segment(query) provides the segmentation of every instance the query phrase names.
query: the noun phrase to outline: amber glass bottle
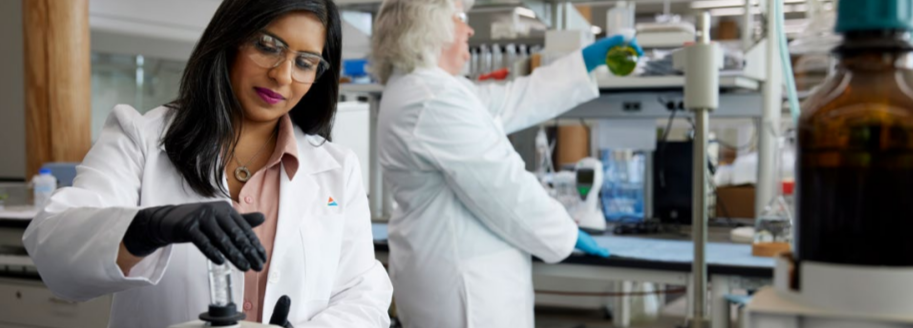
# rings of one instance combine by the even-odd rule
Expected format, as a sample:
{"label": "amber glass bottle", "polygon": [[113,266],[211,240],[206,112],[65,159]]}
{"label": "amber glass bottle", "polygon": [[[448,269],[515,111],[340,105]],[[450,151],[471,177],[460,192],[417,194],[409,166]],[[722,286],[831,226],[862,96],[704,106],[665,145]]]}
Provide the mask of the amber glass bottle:
{"label": "amber glass bottle", "polygon": [[[882,22],[873,23],[877,28],[849,28],[841,31],[840,21],[846,17],[842,12],[836,29],[844,34],[844,42],[833,51],[839,61],[836,71],[804,104],[799,124],[796,247],[795,252],[798,260],[843,264],[877,266],[913,266],[913,55],[906,23],[885,27]],[[850,10],[842,7],[846,1],[841,1],[839,10]]]}

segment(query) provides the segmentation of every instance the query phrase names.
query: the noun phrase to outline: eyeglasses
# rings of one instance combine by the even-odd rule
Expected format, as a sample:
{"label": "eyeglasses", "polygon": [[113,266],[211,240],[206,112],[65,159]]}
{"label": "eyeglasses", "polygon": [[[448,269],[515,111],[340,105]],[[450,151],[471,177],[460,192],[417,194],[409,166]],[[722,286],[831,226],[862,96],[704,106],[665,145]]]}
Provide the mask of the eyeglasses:
{"label": "eyeglasses", "polygon": [[[286,44],[276,37],[263,32],[261,32],[246,44],[248,56],[254,63],[263,68],[274,68],[288,60],[288,54],[292,53]],[[294,58],[291,73],[293,80],[300,83],[314,83],[323,73],[329,69],[329,63],[320,56],[312,53],[299,52],[294,54]]]}
{"label": "eyeglasses", "polygon": [[466,24],[468,24],[468,17],[466,13],[462,12],[458,12],[456,15],[456,18],[462,22]]}

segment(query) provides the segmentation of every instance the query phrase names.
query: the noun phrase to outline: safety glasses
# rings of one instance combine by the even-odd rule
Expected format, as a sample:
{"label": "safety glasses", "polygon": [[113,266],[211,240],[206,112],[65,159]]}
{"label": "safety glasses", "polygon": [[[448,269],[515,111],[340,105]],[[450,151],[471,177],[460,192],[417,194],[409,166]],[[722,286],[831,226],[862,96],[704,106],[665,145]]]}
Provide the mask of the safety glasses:
{"label": "safety glasses", "polygon": [[287,45],[279,38],[264,32],[260,32],[245,44],[247,56],[260,67],[270,69],[278,66],[288,60],[292,61],[291,75],[293,80],[300,83],[314,83],[323,73],[329,69],[329,63],[317,54],[304,52],[293,52],[289,50]]}

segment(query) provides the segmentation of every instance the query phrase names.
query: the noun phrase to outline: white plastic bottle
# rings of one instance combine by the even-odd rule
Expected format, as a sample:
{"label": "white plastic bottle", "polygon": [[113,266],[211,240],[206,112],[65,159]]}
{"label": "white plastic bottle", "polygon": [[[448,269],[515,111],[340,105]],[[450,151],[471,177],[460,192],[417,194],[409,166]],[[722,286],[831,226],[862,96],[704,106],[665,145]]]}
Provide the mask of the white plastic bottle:
{"label": "white plastic bottle", "polygon": [[34,176],[32,180],[34,191],[34,203],[36,208],[43,208],[57,187],[57,180],[51,173],[50,169],[44,168],[39,170],[39,174]]}

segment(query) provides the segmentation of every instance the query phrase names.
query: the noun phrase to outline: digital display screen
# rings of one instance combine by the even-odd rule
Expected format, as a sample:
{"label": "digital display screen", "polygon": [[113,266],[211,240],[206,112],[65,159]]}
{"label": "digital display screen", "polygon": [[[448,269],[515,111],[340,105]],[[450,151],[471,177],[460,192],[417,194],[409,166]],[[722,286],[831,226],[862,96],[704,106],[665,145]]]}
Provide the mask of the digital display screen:
{"label": "digital display screen", "polygon": [[577,185],[586,184],[590,185],[594,183],[595,175],[595,171],[592,169],[577,169]]}

